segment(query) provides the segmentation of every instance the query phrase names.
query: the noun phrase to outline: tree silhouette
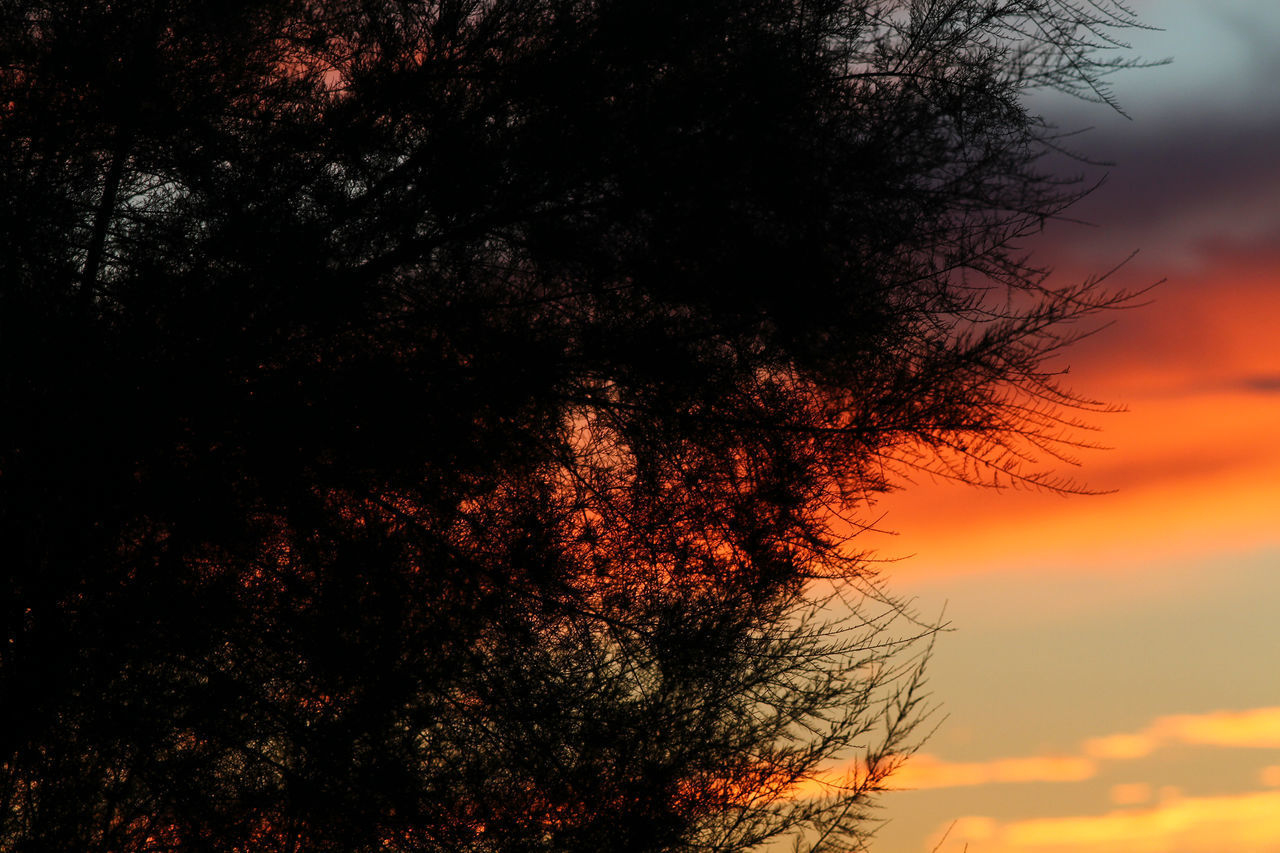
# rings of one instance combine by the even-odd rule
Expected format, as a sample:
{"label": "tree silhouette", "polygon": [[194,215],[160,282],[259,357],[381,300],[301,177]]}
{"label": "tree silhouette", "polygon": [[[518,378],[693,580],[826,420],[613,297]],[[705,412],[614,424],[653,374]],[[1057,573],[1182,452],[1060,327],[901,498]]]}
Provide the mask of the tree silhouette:
{"label": "tree silhouette", "polygon": [[[1055,289],[1019,245],[1080,194],[1040,170],[1054,133],[1019,101],[1028,89],[1046,85],[1105,102],[1112,30],[1137,24],[1124,6],[1051,0],[702,0],[696,3],[545,0],[255,0],[231,5],[194,0],[16,0],[0,18],[3,428],[0,519],[6,566],[0,591],[0,846],[16,851],[743,850],[789,836],[810,850],[848,849],[865,839],[872,796],[909,746],[923,703],[917,639],[930,631],[879,589],[844,519],[913,468],[971,480],[1062,486],[1039,461],[1070,450],[1074,411],[1092,405],[1059,387],[1045,361],[1071,339],[1072,324],[1121,299],[1092,282]],[[822,797],[798,793],[832,760],[858,754],[860,771]]]}

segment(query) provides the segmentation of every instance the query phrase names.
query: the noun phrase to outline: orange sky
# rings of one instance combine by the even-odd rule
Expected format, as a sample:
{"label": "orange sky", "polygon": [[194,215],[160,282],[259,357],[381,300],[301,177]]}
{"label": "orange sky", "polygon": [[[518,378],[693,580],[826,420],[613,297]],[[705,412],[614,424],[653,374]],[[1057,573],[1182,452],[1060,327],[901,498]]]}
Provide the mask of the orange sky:
{"label": "orange sky", "polygon": [[1092,488],[1113,493],[1082,497],[1021,490],[990,491],[949,484],[917,483],[883,501],[887,524],[901,535],[873,543],[883,555],[915,554],[892,574],[912,582],[926,575],[1015,571],[1028,564],[1070,562],[1073,571],[1100,572],[1127,571],[1163,559],[1198,554],[1245,551],[1280,545],[1280,523],[1274,523],[1280,498],[1280,347],[1276,325],[1280,310],[1280,254],[1254,260],[1225,258],[1217,268],[1188,274],[1155,290],[1150,305],[1117,315],[1113,326],[1079,347],[1070,360],[1075,386],[1084,393],[1127,406],[1126,413],[1090,416],[1100,432],[1090,436],[1110,449],[1084,452],[1078,475]]}
{"label": "orange sky", "polygon": [[1040,248],[1063,284],[1108,269],[1135,249],[1142,251],[1116,278],[1132,288],[1168,279],[1150,294],[1150,305],[1116,314],[1113,325],[1063,355],[1076,391],[1129,408],[1127,413],[1093,417],[1106,451],[1087,452],[1074,476],[1108,495],[1078,497],[920,482],[882,500],[874,510],[897,535],[865,534],[859,543],[886,558],[913,556],[883,568],[890,589],[911,597],[925,615],[943,611],[953,630],[939,638],[931,668],[933,695],[948,718],[895,780],[903,790],[884,797],[884,825],[871,849],[884,853],[1039,853],[1280,853],[1280,510],[1280,156],[1280,96],[1273,83],[1280,75],[1280,5],[1266,0],[1139,0],[1137,11],[1165,32],[1141,33],[1132,41],[1143,56],[1174,56],[1174,64],[1117,78],[1116,89],[1133,122],[1045,97],[1067,127],[1098,126],[1075,147],[1117,163],[1103,187],[1073,212],[1098,226],[1056,225]]}

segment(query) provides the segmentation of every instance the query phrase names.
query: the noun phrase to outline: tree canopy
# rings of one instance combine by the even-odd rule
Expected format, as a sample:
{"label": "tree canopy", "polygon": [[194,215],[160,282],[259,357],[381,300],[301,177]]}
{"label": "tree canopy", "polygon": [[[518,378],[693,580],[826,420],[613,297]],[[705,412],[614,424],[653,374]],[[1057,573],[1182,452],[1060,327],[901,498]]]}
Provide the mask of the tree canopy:
{"label": "tree canopy", "polygon": [[[1121,299],[1092,281],[1057,286],[1025,255],[1024,241],[1081,194],[1043,168],[1055,134],[1022,100],[1030,89],[1049,86],[1109,104],[1115,30],[1138,24],[1121,3],[1062,0],[286,0],[11,0],[0,18],[0,353],[2,368],[0,664],[0,847],[13,850],[155,851],[744,850],[791,836],[807,850],[849,850],[866,838],[868,810],[920,718],[922,685],[913,638],[929,632],[883,593],[851,540],[864,500],[917,469],[973,481],[1061,486],[1051,466],[1076,442],[1074,412],[1092,405],[1059,386],[1049,360],[1093,313]],[[819,796],[797,793],[833,760],[861,756],[846,785]]]}

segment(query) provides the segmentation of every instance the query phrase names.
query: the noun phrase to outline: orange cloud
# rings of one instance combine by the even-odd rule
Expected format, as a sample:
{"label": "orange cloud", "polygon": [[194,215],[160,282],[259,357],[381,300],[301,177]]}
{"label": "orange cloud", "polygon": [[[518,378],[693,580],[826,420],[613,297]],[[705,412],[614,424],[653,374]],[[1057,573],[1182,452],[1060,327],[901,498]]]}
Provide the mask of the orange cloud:
{"label": "orange cloud", "polygon": [[[905,759],[887,780],[893,790],[915,790],[975,786],[1000,783],[1067,782],[1088,780],[1098,775],[1098,761],[1132,760],[1144,757],[1164,746],[1177,744],[1227,747],[1280,748],[1280,707],[1217,711],[1196,715],[1170,715],[1157,718],[1140,732],[1118,733],[1086,740],[1079,755],[1038,755],[1000,758],[975,762],[951,762],[923,752]],[[800,798],[825,796],[865,776],[865,769],[856,763],[823,772],[791,788],[791,795]],[[1147,784],[1116,785],[1110,793],[1116,804],[1131,804],[1149,800],[1152,792]],[[1280,786],[1280,766],[1263,770],[1264,784]]]}
{"label": "orange cloud", "polygon": [[912,551],[916,556],[893,566],[893,575],[900,580],[1027,570],[1028,566],[1070,564],[1072,570],[1106,574],[1196,557],[1246,551],[1280,544],[1280,528],[1275,524],[1274,507],[1280,504],[1280,448],[1274,440],[1280,429],[1280,395],[1225,391],[1135,402],[1130,413],[1108,416],[1100,439],[1116,450],[1090,453],[1080,476],[1097,489],[1117,489],[1115,494],[1070,497],[1017,490],[991,491],[962,485],[921,483],[884,498],[876,508],[888,512],[881,525],[902,534],[900,541],[877,535],[866,535],[858,541],[890,558]]}
{"label": "orange cloud", "polygon": [[1091,778],[1097,773],[1097,764],[1088,757],[1064,755],[1015,757],[996,759],[988,761],[959,763],[943,761],[931,755],[924,754],[911,757],[891,778],[892,787],[903,789],[921,789],[983,785],[997,783],[1055,782],[1078,781]]}
{"label": "orange cloud", "polygon": [[1280,277],[1274,264],[1234,263],[1198,273],[1152,292],[1153,304],[1116,317],[1116,326],[1066,352],[1072,385],[1089,395],[1130,407],[1126,414],[1085,417],[1101,431],[1082,436],[1115,449],[1109,452],[1081,451],[1083,466],[1074,473],[1091,486],[1117,494],[1064,500],[1055,495],[1022,491],[992,492],[923,480],[883,499],[869,514],[888,513],[880,525],[903,533],[899,541],[869,534],[859,542],[889,558],[915,552],[916,557],[893,566],[899,580],[933,576],[1017,571],[1069,563],[1072,571],[1112,572],[1200,557],[1280,545],[1280,528],[1274,522],[1274,507],[1280,504],[1280,447],[1273,438],[1280,429],[1280,348],[1275,346],[1274,319],[1280,311]]}
{"label": "orange cloud", "polygon": [[[1268,853],[1280,848],[1280,790],[1225,796],[1190,798],[1170,797],[1156,807],[1138,810],[1115,810],[1105,814],[1000,822],[981,816],[968,817],[953,823],[941,853],[959,852],[967,843],[984,853],[1163,853],[1174,849],[1188,853]],[[939,843],[947,826],[936,832],[929,849]]]}
{"label": "orange cloud", "polygon": [[1150,800],[1152,796],[1152,790],[1149,783],[1127,783],[1114,785],[1110,788],[1109,795],[1111,802],[1117,805],[1132,805],[1144,803]]}
{"label": "orange cloud", "polygon": [[1199,715],[1179,715],[1159,718],[1152,726],[1152,731],[1163,740],[1176,740],[1183,743],[1233,747],[1280,748],[1280,707],[1267,707],[1240,711],[1220,711]]}
{"label": "orange cloud", "polygon": [[[924,752],[904,759],[887,779],[887,788],[894,790],[918,790],[977,786],[1002,783],[1075,782],[1096,778],[1100,762],[1140,759],[1162,747],[1174,744],[1247,748],[1280,748],[1280,706],[1240,710],[1222,710],[1197,715],[1193,714],[1161,716],[1139,732],[1110,734],[1083,741],[1081,755],[1038,755],[1009,757],[973,762],[952,762]],[[819,773],[790,788],[789,796],[802,799],[822,797],[853,786],[866,776],[866,768],[857,762]],[[1110,792],[1113,804],[1130,805],[1147,801],[1152,797],[1151,786],[1144,783],[1114,785]],[[1265,785],[1280,787],[1280,765],[1263,769],[1261,779]]]}
{"label": "orange cloud", "polygon": [[1116,734],[1087,740],[1084,745],[1084,754],[1097,759],[1117,760],[1142,758],[1163,745],[1180,744],[1248,748],[1280,748],[1280,706],[1235,711],[1218,711],[1196,715],[1171,715],[1158,718],[1140,732]]}
{"label": "orange cloud", "polygon": [[[1060,782],[1080,781],[1091,778],[1097,773],[1097,762],[1086,756],[1060,755],[1012,757],[979,762],[949,762],[928,754],[917,754],[905,760],[887,780],[887,788],[894,790],[915,790],[974,786],[998,783]],[[822,773],[792,789],[792,795],[800,798],[824,796],[846,786],[852,772],[856,778],[860,768],[851,766]]]}
{"label": "orange cloud", "polygon": [[1144,733],[1128,734],[1123,733],[1088,739],[1084,745],[1084,752],[1092,758],[1111,760],[1125,760],[1145,757],[1155,750],[1159,744],[1155,738]]}

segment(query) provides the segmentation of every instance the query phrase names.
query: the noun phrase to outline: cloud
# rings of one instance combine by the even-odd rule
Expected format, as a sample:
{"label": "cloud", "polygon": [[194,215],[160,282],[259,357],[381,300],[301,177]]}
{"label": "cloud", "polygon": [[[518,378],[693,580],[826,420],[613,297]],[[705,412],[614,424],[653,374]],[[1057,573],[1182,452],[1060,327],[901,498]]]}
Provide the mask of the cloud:
{"label": "cloud", "polygon": [[[1161,853],[1174,849],[1191,853],[1218,853],[1223,850],[1247,853],[1275,850],[1280,843],[1280,791],[1251,792],[1238,795],[1186,798],[1166,790],[1162,803],[1151,808],[1114,810],[1104,814],[998,822],[988,817],[970,816],[954,822],[940,853],[962,850],[967,843],[985,853],[1064,853],[1081,850],[1090,853]],[[930,849],[940,841],[947,826],[935,833]]]}
{"label": "cloud", "polygon": [[[1098,761],[1119,761],[1143,758],[1160,748],[1171,745],[1187,745],[1238,748],[1280,748],[1280,706],[1241,710],[1223,710],[1200,714],[1170,715],[1159,717],[1139,732],[1117,733],[1085,740],[1079,755],[1039,755],[1001,758],[976,762],[950,762],[928,754],[919,754],[905,761],[889,780],[893,788],[911,790],[974,786],[998,783],[1069,782],[1091,779],[1098,774]],[[1149,797],[1149,789],[1136,799],[1138,786],[1128,785],[1113,790],[1113,797],[1129,798],[1125,802],[1139,802]],[[1274,775],[1280,780],[1280,767]]]}
{"label": "cloud", "polygon": [[1148,802],[1152,797],[1151,784],[1140,782],[1138,783],[1127,783],[1114,785],[1110,788],[1109,797],[1112,803],[1116,805],[1134,805]]}
{"label": "cloud", "polygon": [[1176,744],[1244,748],[1280,748],[1280,706],[1235,711],[1218,711],[1196,715],[1174,715],[1159,717],[1140,732],[1115,734],[1088,740],[1084,745],[1084,754],[1094,759],[1117,760],[1141,758],[1163,746]]}
{"label": "cloud", "polygon": [[1244,390],[1266,393],[1280,393],[1280,374],[1268,373],[1248,376],[1241,379],[1240,384]]}
{"label": "cloud", "polygon": [[1085,754],[1096,759],[1111,760],[1127,760],[1145,757],[1155,750],[1159,744],[1157,740],[1145,733],[1129,734],[1122,733],[1089,739],[1084,745]]}
{"label": "cloud", "polygon": [[[1280,119],[1280,102],[1274,82],[1280,61],[1273,46],[1280,31],[1280,6],[1255,0],[1161,0],[1160,11],[1141,16],[1170,31],[1157,33],[1131,32],[1140,56],[1173,56],[1172,65],[1123,75],[1115,81],[1117,93],[1133,121],[1060,99],[1051,113],[1066,128],[1095,126],[1095,131],[1067,141],[1094,159],[1114,164],[1103,187],[1067,214],[1105,227],[1085,233],[1066,227],[1049,236],[1071,254],[1118,259],[1138,247],[1167,263],[1171,258],[1190,259],[1201,254],[1205,242],[1223,238],[1244,241],[1256,247],[1274,245],[1280,214],[1272,200],[1280,183],[1280,166],[1272,153]],[[1065,163],[1060,170],[1073,175],[1081,169]],[[1086,170],[1094,179],[1104,170]]]}
{"label": "cloud", "polygon": [[[959,853],[968,845],[984,853],[1163,853],[1173,849],[1186,853],[1272,853],[1280,849],[1280,789],[1217,796],[1187,797],[1178,789],[1167,785],[1157,791],[1147,781],[1110,785],[1109,800],[1117,808],[1101,814],[1001,821],[986,815],[969,815],[938,828],[924,848],[942,853]],[[1160,716],[1139,731],[1115,733],[1085,740],[1079,755],[1028,756],[958,764],[924,754],[907,762],[892,778],[894,788],[941,788],[1008,782],[1061,782],[1094,779],[1104,762],[1139,759],[1167,746],[1181,745],[1238,748],[1280,749],[1280,706]],[[1258,778],[1268,789],[1280,788],[1280,764],[1262,767]]]}
{"label": "cloud", "polygon": [[[905,760],[888,778],[887,787],[892,790],[916,790],[975,786],[999,783],[1072,782],[1093,778],[1098,771],[1097,763],[1089,757],[1078,755],[1054,755],[1009,757],[977,762],[949,762],[928,754],[917,754]],[[826,796],[848,786],[850,778],[857,779],[865,775],[861,766],[856,763],[822,773],[792,788],[791,795],[798,798]]]}
{"label": "cloud", "polygon": [[1180,715],[1159,718],[1150,729],[1163,740],[1194,744],[1235,747],[1280,748],[1280,706],[1239,711],[1221,711],[1200,715]]}
{"label": "cloud", "polygon": [[[1280,125],[1280,115],[1238,116],[1208,122],[1201,116],[1188,116],[1182,121],[1160,125],[1141,122],[1104,127],[1072,141],[1082,151],[1111,167],[1085,167],[1067,161],[1054,165],[1062,176],[1084,176],[1086,186],[1099,185],[1065,212],[1065,222],[1053,222],[1031,242],[1040,260],[1067,274],[1072,270],[1101,273],[1138,251],[1138,256],[1111,280],[1135,286],[1166,277],[1176,280],[1191,272],[1207,268],[1224,252],[1247,255],[1271,250],[1280,231],[1280,215],[1273,201],[1280,186],[1280,165],[1272,153]],[[1135,276],[1139,272],[1155,273],[1148,281]]]}
{"label": "cloud", "polygon": [[[1008,757],[972,762],[951,762],[923,752],[905,759],[889,778],[888,785],[893,790],[917,790],[966,787],[1005,783],[1076,782],[1096,778],[1101,761],[1122,761],[1142,758],[1167,745],[1187,745],[1244,748],[1280,748],[1280,706],[1240,710],[1223,710],[1200,714],[1170,715],[1159,717],[1139,732],[1117,733],[1085,740],[1080,753]],[[791,789],[791,796],[799,798],[826,796],[865,774],[865,769],[856,763],[822,772]],[[1115,786],[1110,793],[1115,804],[1140,803],[1150,798],[1150,786],[1139,783]],[[1270,767],[1263,771],[1264,784],[1280,786],[1280,767]]]}
{"label": "cloud", "polygon": [[[1107,574],[1159,569],[1169,561],[1211,558],[1280,545],[1273,509],[1280,500],[1280,448],[1274,438],[1280,427],[1280,352],[1274,345],[1274,331],[1261,327],[1280,312],[1280,291],[1274,278],[1268,284],[1274,296],[1260,306],[1236,299],[1232,315],[1217,319],[1212,307],[1178,299],[1179,318],[1199,318],[1201,325],[1167,322],[1171,312],[1151,313],[1151,322],[1187,351],[1144,347],[1138,339],[1131,354],[1122,345],[1094,353],[1083,366],[1081,386],[1105,398],[1130,404],[1128,414],[1093,418],[1104,429],[1096,438],[1116,451],[1087,453],[1080,476],[1089,486],[1118,493],[1063,502],[1057,495],[1009,490],[1001,492],[925,482],[884,498],[876,506],[889,512],[884,525],[902,533],[900,541],[872,533],[860,541],[888,556],[901,556],[906,541],[917,556],[894,568],[896,577],[907,582],[945,576],[1028,572],[1032,566]],[[1104,371],[1108,356],[1118,375],[1109,378]]]}
{"label": "cloud", "polygon": [[892,787],[900,789],[923,789],[982,785],[996,783],[1056,782],[1079,781],[1091,778],[1098,772],[1096,762],[1086,756],[1068,755],[1031,756],[996,759],[982,762],[948,762],[923,753],[908,760],[891,778]]}

